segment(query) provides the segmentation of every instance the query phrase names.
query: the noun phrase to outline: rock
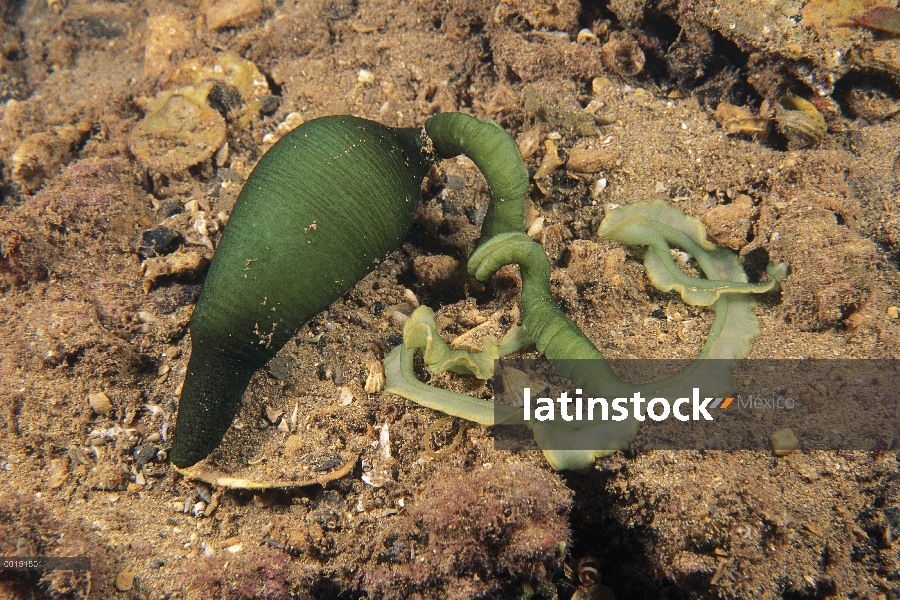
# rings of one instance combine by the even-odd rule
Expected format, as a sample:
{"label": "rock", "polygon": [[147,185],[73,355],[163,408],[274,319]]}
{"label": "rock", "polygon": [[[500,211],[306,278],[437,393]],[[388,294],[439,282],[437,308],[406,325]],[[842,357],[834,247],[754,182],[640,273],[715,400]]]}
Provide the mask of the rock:
{"label": "rock", "polygon": [[149,462],[155,459],[159,449],[152,444],[146,443],[148,444],[141,444],[135,447],[132,453],[135,463],[138,468],[142,467]]}
{"label": "rock", "polygon": [[138,252],[143,259],[168,254],[176,250],[180,244],[180,234],[165,227],[161,226],[156,228],[144,231],[141,235]]}
{"label": "rock", "polygon": [[612,32],[609,37],[609,41],[602,46],[600,50],[601,59],[606,68],[625,78],[632,77],[638,74],[643,70],[645,63],[645,56],[639,44],[632,36],[625,32]]}
{"label": "rock", "polygon": [[115,585],[118,590],[124,592],[129,591],[133,588],[135,576],[131,570],[126,568],[118,573],[115,580]]}
{"label": "rock", "polygon": [[545,28],[560,31],[571,30],[577,25],[581,7],[577,0],[501,0],[495,11],[495,22],[499,23],[505,21],[524,18],[533,28]]}
{"label": "rock", "polygon": [[707,228],[707,232],[711,240],[718,244],[738,251],[747,244],[752,225],[752,220],[755,216],[757,211],[750,196],[739,193],[731,204],[717,206],[711,209],[702,216],[702,220]]}
{"label": "rock", "polygon": [[274,114],[278,109],[281,102],[281,96],[268,94],[264,94],[258,98],[260,105],[260,112],[265,115]]}
{"label": "rock", "polygon": [[447,289],[464,284],[467,278],[467,274],[463,263],[448,255],[434,255],[432,256],[422,256],[414,258],[413,267],[414,273],[421,282],[430,289]]}
{"label": "rock", "polygon": [[211,256],[196,250],[190,250],[159,257],[148,258],[143,265],[143,284],[145,293],[149,293],[159,279],[166,277],[198,276],[211,260]]}
{"label": "rock", "polygon": [[566,164],[567,171],[579,173],[594,173],[602,171],[610,170],[615,167],[618,159],[618,149],[610,145],[597,148],[591,147],[575,147],[570,150]]}
{"label": "rock", "polygon": [[49,469],[48,484],[51,489],[59,488],[66,480],[69,476],[69,460],[64,458],[57,458],[50,461]]}
{"label": "rock", "polygon": [[133,154],[152,171],[163,174],[177,173],[210,158],[225,143],[226,123],[221,114],[207,103],[207,96],[216,84],[209,81],[200,84],[162,92],[158,95],[145,116],[132,131],[130,144]]}
{"label": "rock", "polygon": [[253,23],[261,16],[263,5],[262,0],[219,0],[211,4],[205,11],[207,26],[210,30],[216,31],[221,29],[241,27]]}
{"label": "rock", "polygon": [[25,192],[32,193],[36,191],[48,180],[57,174],[62,166],[68,163],[72,156],[72,147],[86,138],[91,128],[90,123],[83,122],[73,126],[57,127],[50,131],[33,134],[25,139],[14,152],[11,159],[11,177],[14,183],[22,188]]}
{"label": "rock", "polygon": [[770,437],[774,453],[778,456],[785,456],[795,451],[799,446],[799,440],[790,428],[782,428],[773,432]]}
{"label": "rock", "polygon": [[105,415],[113,410],[113,406],[107,395],[104,392],[100,391],[89,394],[88,399],[90,405],[95,414],[100,415]]}

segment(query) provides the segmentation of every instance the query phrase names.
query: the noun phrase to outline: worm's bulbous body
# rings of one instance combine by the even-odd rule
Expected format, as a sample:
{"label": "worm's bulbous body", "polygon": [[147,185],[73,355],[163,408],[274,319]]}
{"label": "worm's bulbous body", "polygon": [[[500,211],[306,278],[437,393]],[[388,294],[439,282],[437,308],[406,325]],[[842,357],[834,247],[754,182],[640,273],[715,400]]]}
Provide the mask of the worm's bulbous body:
{"label": "worm's bulbous body", "polygon": [[242,396],[254,372],[269,361],[304,322],[327,307],[360,280],[403,241],[413,221],[422,181],[433,161],[423,148],[421,129],[394,129],[360,118],[341,116],[312,120],[289,133],[264,155],[246,182],[218,246],[190,324],[192,351],[180,402],[171,461],[181,469],[197,463],[218,446],[237,413]]}

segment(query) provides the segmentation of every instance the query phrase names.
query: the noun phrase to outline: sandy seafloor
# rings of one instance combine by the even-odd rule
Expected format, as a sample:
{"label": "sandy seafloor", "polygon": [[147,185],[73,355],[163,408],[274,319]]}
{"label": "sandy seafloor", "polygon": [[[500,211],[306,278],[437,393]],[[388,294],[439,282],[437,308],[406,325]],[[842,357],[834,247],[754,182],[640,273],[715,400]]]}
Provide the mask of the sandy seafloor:
{"label": "sandy seafloor", "polygon": [[[272,365],[254,376],[234,428],[210,460],[217,469],[324,481],[279,492],[232,490],[187,480],[165,461],[191,346],[188,325],[208,264],[243,182],[265,149],[289,128],[325,115],[352,114],[394,126],[415,127],[437,112],[459,111],[494,120],[517,138],[532,176],[552,159],[527,194],[532,231],[551,259],[553,298],[609,358],[690,358],[700,352],[713,312],[654,289],[643,268],[643,250],[599,238],[595,229],[613,206],[662,199],[703,220],[712,241],[737,251],[754,280],[768,259],[790,266],[780,291],[760,296],[755,311],[761,326],[749,357],[788,359],[896,359],[898,354],[898,157],[900,97],[889,66],[869,60],[834,68],[836,85],[807,85],[817,64],[803,44],[843,35],[859,57],[892,37],[820,14],[865,9],[879,2],[600,2],[556,0],[271,0],[103,2],[36,0],[0,4],[0,469],[0,556],[89,556],[92,570],[0,574],[1,598],[900,598],[900,491],[894,418],[857,423],[887,441],[878,451],[804,449],[779,458],[770,450],[630,450],[601,460],[584,473],[554,472],[539,452],[495,451],[490,428],[436,422],[444,416],[398,397],[363,390],[372,365],[401,339],[403,320],[416,302],[433,307],[447,340],[493,319],[501,331],[517,321],[520,279],[513,269],[482,285],[462,271],[488,202],[488,187],[471,162],[458,158],[441,162],[426,179],[415,223],[403,245],[360,283],[297,332]],[[812,100],[828,126],[805,145],[779,128],[774,109],[787,93]],[[758,14],[812,35],[763,43],[744,35],[740,18],[718,29],[714,14]],[[444,373],[430,383],[490,399],[493,384]],[[160,226],[156,239],[174,242],[141,249],[139,239]],[[719,106],[732,105],[737,121],[713,117]],[[426,453],[426,438],[444,452]]]}

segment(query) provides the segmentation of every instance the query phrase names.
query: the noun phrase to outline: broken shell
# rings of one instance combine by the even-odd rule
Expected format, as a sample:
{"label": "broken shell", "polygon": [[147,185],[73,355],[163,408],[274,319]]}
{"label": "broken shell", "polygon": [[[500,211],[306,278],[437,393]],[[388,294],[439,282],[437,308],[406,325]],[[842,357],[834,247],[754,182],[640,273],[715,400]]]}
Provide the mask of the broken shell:
{"label": "broken shell", "polygon": [[768,126],[769,118],[763,114],[762,108],[756,115],[747,107],[733,105],[727,102],[720,102],[717,107],[714,114],[715,119],[726,133],[730,135],[743,134],[749,135],[764,134]]}
{"label": "broken shell", "polygon": [[50,460],[48,482],[49,487],[54,489],[61,486],[69,476],[69,460],[66,458],[59,458]]}
{"label": "broken shell", "polygon": [[529,237],[533,237],[537,235],[542,232],[545,219],[543,216],[539,216],[539,217],[535,219],[529,227],[526,233]]}
{"label": "broken shell", "polygon": [[539,147],[540,143],[541,132],[539,128],[534,128],[521,133],[516,138],[516,142],[523,160],[526,160],[535,154]]}
{"label": "broken shell", "polygon": [[776,111],[776,120],[783,134],[801,147],[808,147],[819,143],[825,136],[827,132],[827,126],[823,116],[813,104],[802,98],[791,95],[786,95],[780,101]]}
{"label": "broken shell", "polygon": [[365,384],[365,391],[370,394],[380,392],[385,388],[385,377],[383,364],[379,361],[376,361],[369,365],[367,378]]}
{"label": "broken shell", "polygon": [[274,425],[278,422],[281,416],[285,411],[281,408],[274,408],[266,405],[266,416],[270,423]]}
{"label": "broken shell", "polygon": [[533,175],[533,179],[537,179],[545,177],[564,164],[560,157],[555,143],[549,139],[544,142],[545,150],[545,154],[538,169]]}

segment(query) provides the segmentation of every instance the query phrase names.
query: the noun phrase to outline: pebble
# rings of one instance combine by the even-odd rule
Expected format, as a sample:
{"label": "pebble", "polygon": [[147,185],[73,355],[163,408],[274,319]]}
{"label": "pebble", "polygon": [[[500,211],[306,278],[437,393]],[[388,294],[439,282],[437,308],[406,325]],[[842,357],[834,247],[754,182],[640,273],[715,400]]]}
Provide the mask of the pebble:
{"label": "pebble", "polygon": [[274,114],[278,109],[281,102],[281,96],[268,94],[266,94],[259,97],[258,99],[260,103],[260,112],[265,115]]}
{"label": "pebble", "polygon": [[206,21],[209,29],[215,31],[228,28],[235,28],[250,24],[259,18],[262,13],[263,4],[262,0],[221,0],[209,4],[206,10]]}
{"label": "pebble", "polygon": [[118,591],[129,591],[133,588],[135,576],[133,572],[127,568],[118,573],[115,580],[115,585]]}
{"label": "pebble", "polygon": [[887,310],[887,312],[888,316],[892,319],[896,319],[900,318],[900,308],[899,310],[897,306],[889,306]]}
{"label": "pebble", "polygon": [[778,456],[785,456],[797,450],[799,446],[799,440],[790,428],[782,428],[773,432],[770,437],[774,453]]}
{"label": "pebble", "polygon": [[566,171],[582,173],[593,173],[614,168],[618,159],[618,149],[609,146],[602,148],[573,148],[569,151],[569,155],[566,164]]}
{"label": "pebble", "polygon": [[149,462],[155,459],[157,455],[158,448],[152,444],[147,443],[145,444],[141,444],[135,447],[133,451],[133,455],[135,462],[138,467],[142,467]]}
{"label": "pebble", "polygon": [[88,399],[90,405],[95,414],[100,415],[105,415],[112,411],[113,406],[108,396],[104,392],[100,391],[89,394]]}

